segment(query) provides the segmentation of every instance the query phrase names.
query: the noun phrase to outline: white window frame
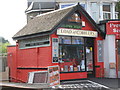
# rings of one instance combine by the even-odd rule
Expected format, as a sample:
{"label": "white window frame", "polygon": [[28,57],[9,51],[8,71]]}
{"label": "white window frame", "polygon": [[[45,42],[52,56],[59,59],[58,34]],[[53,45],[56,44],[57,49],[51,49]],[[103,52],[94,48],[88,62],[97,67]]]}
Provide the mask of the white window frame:
{"label": "white window frame", "polygon": [[[44,83],[48,83],[48,71],[35,71],[35,72],[29,72],[29,76],[28,76],[28,84],[33,84],[33,83],[35,84],[38,84],[38,83],[35,83],[33,82],[34,81],[34,75],[35,75],[35,73],[42,73],[45,72],[46,73],[46,78],[45,79],[46,82],[43,83],[44,84]],[[42,84],[42,83],[41,83]]]}
{"label": "white window frame", "polygon": [[[106,11],[103,11],[103,20],[110,19],[112,18],[112,13],[111,6],[112,8],[111,3],[103,3],[103,4],[102,8],[104,5],[110,5],[110,12]],[[109,19],[108,14],[110,14],[110,18]],[[106,14],[106,15],[105,16],[105,14]],[[106,19],[106,17],[107,17],[107,18]]]}
{"label": "white window frame", "polygon": [[[107,19],[111,19],[111,14],[112,16],[111,12],[103,11],[103,19],[106,20]],[[109,14],[110,14],[110,18],[109,18]]]}
{"label": "white window frame", "polygon": [[[48,40],[45,40],[33,42],[32,43],[44,42],[49,41],[49,43],[44,45],[45,44],[41,45],[31,46],[27,47],[25,46],[26,44],[30,44],[30,42],[28,43],[26,42],[25,44],[24,42],[24,47],[21,47],[19,46],[20,49],[26,49],[38,47],[43,47],[50,46],[50,40],[50,36],[48,35],[49,40],[48,38]],[[20,43],[19,44],[20,46]]]}

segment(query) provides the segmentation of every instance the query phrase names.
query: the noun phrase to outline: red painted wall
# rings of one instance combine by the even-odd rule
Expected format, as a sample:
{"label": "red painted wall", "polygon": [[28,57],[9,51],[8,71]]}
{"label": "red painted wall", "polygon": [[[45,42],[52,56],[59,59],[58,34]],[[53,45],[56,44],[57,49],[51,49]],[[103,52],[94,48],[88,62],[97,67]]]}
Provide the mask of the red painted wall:
{"label": "red painted wall", "polygon": [[78,79],[82,79],[87,78],[87,72],[78,72],[76,73],[61,73],[60,75],[60,79],[63,80]]}
{"label": "red painted wall", "polygon": [[96,73],[95,74],[96,77],[104,77],[104,62],[98,62],[98,53],[97,49],[98,51],[97,41],[99,40],[103,40],[103,38],[101,37],[99,37],[95,39],[94,44],[94,54],[95,66],[99,66],[100,67],[96,67],[95,70]]}
{"label": "red painted wall", "polygon": [[17,59],[18,67],[29,67],[27,68],[34,67],[34,68],[41,67],[45,67],[51,65],[51,47],[50,46],[48,47],[42,47],[36,48],[22,49],[18,49],[18,54],[19,52],[18,57],[18,61]]}
{"label": "red painted wall", "polygon": [[8,54],[7,58],[8,62],[7,60],[8,66],[10,69],[10,71],[9,76],[12,81],[16,81],[16,76],[17,78],[16,73],[17,69],[16,68],[17,63],[16,62],[16,46],[11,46],[7,47],[7,54]]}

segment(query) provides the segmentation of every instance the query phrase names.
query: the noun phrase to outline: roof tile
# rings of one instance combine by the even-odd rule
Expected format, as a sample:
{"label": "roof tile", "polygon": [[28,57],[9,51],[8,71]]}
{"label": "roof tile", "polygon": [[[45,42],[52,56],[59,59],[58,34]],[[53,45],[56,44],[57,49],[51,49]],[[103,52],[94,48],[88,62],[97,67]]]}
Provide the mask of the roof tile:
{"label": "roof tile", "polygon": [[62,18],[64,17],[71,11],[73,7],[68,8],[64,9],[63,9],[50,12],[46,13],[42,15],[42,14],[34,18],[18,32],[13,36],[13,38],[27,35],[36,34],[37,33],[49,31],[62,20],[60,19],[64,19]]}

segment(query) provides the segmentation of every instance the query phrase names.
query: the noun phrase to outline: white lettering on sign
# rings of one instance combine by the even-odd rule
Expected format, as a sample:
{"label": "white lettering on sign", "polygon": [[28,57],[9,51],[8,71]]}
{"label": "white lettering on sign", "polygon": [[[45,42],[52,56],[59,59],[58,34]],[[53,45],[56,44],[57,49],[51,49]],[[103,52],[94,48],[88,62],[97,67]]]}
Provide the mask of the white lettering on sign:
{"label": "white lettering on sign", "polygon": [[59,28],[57,31],[57,35],[64,35],[75,36],[79,36],[92,37],[97,37],[98,35],[99,34],[95,31],[87,31],[89,30],[85,31],[87,30],[83,30],[69,29],[63,28]]}
{"label": "white lettering on sign", "polygon": [[110,27],[112,28],[114,29],[112,29],[114,33],[119,33],[120,31],[120,24],[116,24],[110,23]]}
{"label": "white lettering on sign", "polygon": [[120,32],[120,29],[115,28],[114,27],[113,32],[118,33]]}
{"label": "white lettering on sign", "polygon": [[115,24],[111,23],[110,26],[111,27],[117,28],[120,27],[120,24]]}

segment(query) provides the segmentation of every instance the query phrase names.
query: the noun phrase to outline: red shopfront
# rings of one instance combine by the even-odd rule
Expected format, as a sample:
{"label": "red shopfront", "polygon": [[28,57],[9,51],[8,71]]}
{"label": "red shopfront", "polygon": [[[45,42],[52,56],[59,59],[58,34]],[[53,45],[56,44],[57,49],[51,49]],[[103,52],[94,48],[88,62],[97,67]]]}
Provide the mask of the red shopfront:
{"label": "red shopfront", "polygon": [[[16,47],[16,59],[15,57],[13,61],[15,61],[13,65],[16,67],[14,70],[10,64],[9,65],[10,69],[14,72],[10,72],[10,77],[13,78],[18,81],[27,82],[28,80],[28,74],[29,72],[38,71],[43,71],[47,70],[48,66],[59,65],[60,69],[60,80],[81,79],[91,77],[104,77],[102,76],[101,75],[101,68],[104,68],[103,57],[100,53],[103,53],[98,49],[103,47],[101,42],[104,38],[104,33],[103,33],[92,19],[82,7],[78,5],[77,5],[75,6],[54,12],[39,16],[34,19],[24,27],[21,31],[16,34],[13,38],[14,39],[18,41]],[[35,26],[35,31],[37,28],[41,29],[43,27],[42,26],[49,25],[43,28],[48,29],[46,28],[53,25],[54,24],[55,25],[51,28],[52,30],[45,31],[43,30],[40,31],[35,33],[34,28]],[[13,53],[15,52],[11,52],[11,47],[8,48],[8,53]],[[8,56],[8,63],[10,63],[10,56]],[[57,23],[58,17],[59,15],[59,20]],[[43,20],[44,17],[44,22],[39,20]],[[40,24],[42,24],[40,28]],[[38,25],[37,27],[36,29],[36,25]],[[26,35],[25,33],[26,30]]]}

